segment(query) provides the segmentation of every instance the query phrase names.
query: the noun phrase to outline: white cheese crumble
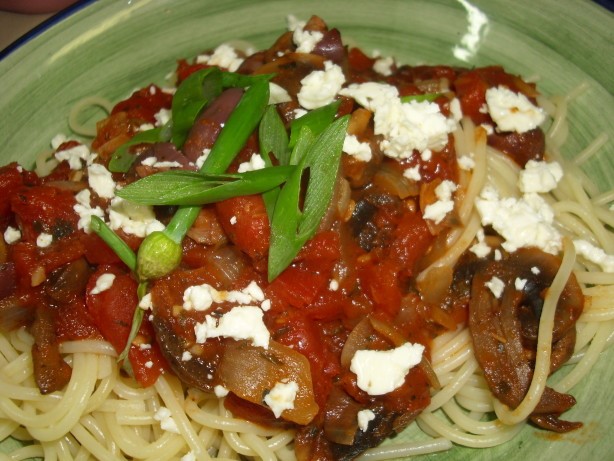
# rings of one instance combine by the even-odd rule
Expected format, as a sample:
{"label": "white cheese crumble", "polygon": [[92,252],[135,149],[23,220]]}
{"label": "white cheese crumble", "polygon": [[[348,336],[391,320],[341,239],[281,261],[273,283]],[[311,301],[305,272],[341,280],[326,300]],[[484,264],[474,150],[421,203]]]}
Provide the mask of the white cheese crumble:
{"label": "white cheese crumble", "polygon": [[156,219],[152,206],[138,204],[130,201],[124,200],[119,197],[115,197],[111,201],[110,207],[108,208],[109,218],[109,225],[113,230],[122,229],[125,233],[135,235],[139,237],[145,237],[155,231],[163,231],[164,225]]}
{"label": "white cheese crumble", "polygon": [[496,298],[500,298],[502,294],[505,287],[505,286],[504,282],[500,279],[498,277],[494,276],[494,277],[485,283],[485,285],[493,294]]}
{"label": "white cheese crumble", "polygon": [[183,351],[182,355],[181,360],[185,362],[186,361],[190,361],[193,357],[191,352],[186,350],[187,351]]}
{"label": "white cheese crumble", "polygon": [[303,116],[309,112],[304,109],[300,108],[296,108],[293,112],[294,115],[294,119],[297,119]]}
{"label": "white cheese crumble", "polygon": [[264,401],[269,408],[273,411],[275,417],[279,418],[284,411],[294,409],[294,404],[298,391],[298,384],[293,381],[288,382],[277,382],[273,388],[268,392],[264,398]]}
{"label": "white cheese crumble", "polygon": [[520,171],[519,175],[518,186],[521,192],[526,193],[546,193],[551,191],[556,188],[558,183],[563,178],[563,170],[561,166],[558,162],[547,162],[543,161],[529,160],[526,164],[524,169]]}
{"label": "white cheese crumble", "polygon": [[339,288],[339,282],[335,279],[331,279],[330,283],[329,284],[329,290],[332,291],[337,291]]}
{"label": "white cheese crumble", "polygon": [[208,157],[211,151],[210,149],[206,148],[205,148],[200,156],[197,158],[195,163],[198,169],[200,169],[203,165],[205,161]]}
{"label": "white cheese crumble", "polygon": [[533,193],[526,194],[520,198],[510,197],[500,199],[497,191],[490,186],[485,186],[475,203],[483,226],[491,225],[500,236],[506,239],[502,246],[506,251],[511,252],[523,247],[537,247],[548,253],[556,254],[562,249],[562,239],[561,235],[554,226],[554,213],[546,201],[537,194]]}
{"label": "white cheese crumble", "polygon": [[148,362],[144,362],[146,363],[144,364],[146,368],[151,369],[153,366],[154,365],[152,361],[146,361]]}
{"label": "white cheese crumble", "polygon": [[372,410],[364,409],[365,410],[360,410],[357,414],[358,427],[361,431],[365,432],[368,428],[369,422],[375,419],[375,414]]}
{"label": "white cheese crumble", "polygon": [[614,255],[608,255],[603,249],[599,248],[584,240],[579,239],[573,241],[577,254],[582,256],[588,260],[600,266],[604,272],[614,273]]}
{"label": "white cheese crumble", "polygon": [[75,195],[75,199],[77,203],[73,206],[73,210],[79,215],[78,228],[84,230],[85,233],[90,233],[91,231],[90,225],[92,216],[96,216],[102,219],[105,217],[104,212],[99,206],[92,208],[91,205],[91,191],[88,189],[84,189]]}
{"label": "white cheese crumble", "polygon": [[102,164],[96,163],[88,166],[88,181],[89,187],[101,197],[103,198],[112,199],[115,195],[116,184],[112,177],[112,173]]}
{"label": "white cheese crumble", "polygon": [[270,334],[263,321],[263,312],[259,307],[251,306],[238,307],[234,308],[219,318],[208,315],[205,318],[205,322],[197,323],[194,328],[196,336],[196,343],[204,343],[208,338],[221,337],[225,337],[232,338],[236,340],[250,340],[254,346],[268,349]]}
{"label": "white cheese crumble", "polygon": [[236,216],[232,216],[229,221],[231,225],[235,225],[237,222],[237,218]]}
{"label": "white cheese crumble", "polygon": [[143,343],[139,344],[139,349],[142,350],[150,350],[152,347],[152,345],[148,343]]}
{"label": "white cheese crumble", "polygon": [[52,241],[53,241],[53,237],[51,234],[45,233],[43,232],[37,236],[36,243],[38,248],[45,248],[51,245]]}
{"label": "white cheese crumble", "polygon": [[152,300],[151,297],[151,293],[146,293],[141,299],[138,304],[138,307],[144,310],[149,310],[153,308]]}
{"label": "white cheese crumble", "polygon": [[59,161],[68,161],[70,169],[77,170],[82,168],[82,160],[87,165],[91,165],[93,161],[97,155],[91,153],[88,147],[84,145],[79,145],[68,149],[57,152],[54,154],[55,158]]}
{"label": "white cheese crumble", "polygon": [[169,109],[161,108],[155,115],[154,113],[154,117],[156,121],[156,126],[161,127],[159,126],[163,126],[167,123],[168,123],[171,118],[171,112]]}
{"label": "white cheese crumble", "polygon": [[469,155],[464,155],[457,159],[459,167],[464,170],[468,171],[472,170],[475,166],[475,162],[473,158]]}
{"label": "white cheese crumble", "polygon": [[503,86],[489,88],[486,92],[486,102],[490,116],[495,122],[499,131],[514,131],[519,133],[523,133],[536,128],[545,120],[545,112],[540,108],[536,106],[522,93],[516,93]]}
{"label": "white cheese crumble", "polygon": [[90,294],[93,295],[99,294],[111,288],[116,277],[113,273],[106,273],[101,275],[97,279],[95,283],[95,287],[90,291]]}
{"label": "white cheese crumble", "polygon": [[9,226],[8,226],[4,233],[4,239],[7,244],[11,244],[15,243],[21,239],[21,232],[19,229]]}
{"label": "white cheese crumble", "polygon": [[405,377],[411,368],[420,363],[425,346],[418,344],[406,343],[394,349],[385,351],[373,350],[357,350],[351,361],[350,370],[356,374],[358,387],[370,395],[383,395],[396,389],[404,383]]}
{"label": "white cheese crumble", "polygon": [[215,386],[214,387],[214,391],[215,395],[219,398],[225,397],[229,392],[230,391],[223,386],[221,385],[217,385]]}
{"label": "white cheese crumble", "polygon": [[278,104],[292,101],[292,99],[288,93],[284,88],[279,85],[269,81],[269,86],[270,94],[268,103],[269,105],[274,104]]}
{"label": "white cheese crumble", "polygon": [[359,104],[374,113],[374,134],[383,135],[385,139],[379,144],[385,154],[391,158],[410,158],[414,149],[422,152],[428,149],[440,150],[448,143],[448,134],[456,129],[456,122],[444,116],[437,104],[427,101],[402,103],[397,88],[391,85],[371,82],[356,84],[352,84],[341,90],[339,94],[355,99]]}
{"label": "white cheese crumble", "polygon": [[142,165],[149,166],[155,168],[165,168],[182,167],[181,163],[174,161],[159,161],[155,156],[151,156],[142,160],[141,163]]}
{"label": "white cheese crumble", "polygon": [[186,310],[204,311],[209,309],[213,303],[219,303],[228,302],[246,305],[265,301],[264,293],[255,281],[251,281],[246,287],[241,290],[225,291],[219,291],[210,285],[206,284],[191,286],[184,291],[183,298],[183,308]]}
{"label": "white cheese crumble", "polygon": [[439,224],[454,207],[454,201],[452,197],[453,193],[458,187],[455,183],[449,180],[443,180],[435,189],[435,193],[438,201],[427,206],[426,207],[423,215],[424,219],[428,219],[434,221],[435,224]]}
{"label": "white cheese crumble", "polygon": [[151,130],[155,128],[153,124],[149,123],[143,123],[145,124],[141,124],[138,128],[138,131],[146,131]]}
{"label": "white cheese crumble", "polygon": [[531,268],[531,272],[535,275],[539,275],[541,271],[540,270],[538,267],[534,266]]}
{"label": "white cheese crumble", "polygon": [[417,164],[415,166],[408,168],[404,170],[403,175],[404,177],[417,182],[421,180],[422,179],[420,171],[420,166],[421,165]]}
{"label": "white cheese crumble", "polygon": [[392,68],[394,64],[394,59],[391,57],[380,57],[373,63],[373,70],[379,74],[384,76],[388,76],[392,75]]}
{"label": "white cheese crumble", "polygon": [[459,98],[454,98],[449,102],[449,106],[450,112],[453,118],[456,122],[459,122],[463,117],[462,109]]}
{"label": "white cheese crumble", "polygon": [[515,280],[515,289],[519,291],[522,291],[526,285],[527,283],[527,279],[523,279],[518,277]]}
{"label": "white cheese crumble", "polygon": [[303,108],[311,110],[319,108],[333,102],[336,96],[345,82],[345,77],[341,67],[330,61],[326,61],[324,70],[317,70],[313,71],[301,80],[301,88],[297,94],[298,102]]}
{"label": "white cheese crumble", "polygon": [[366,162],[370,161],[372,157],[372,152],[369,143],[365,142],[360,142],[355,135],[346,134],[343,145],[343,152],[361,161]]}
{"label": "white cheese crumble", "polygon": [[160,422],[161,429],[165,430],[165,431],[179,434],[180,432],[176,423],[172,416],[171,411],[165,407],[161,407],[154,413],[153,417],[155,420]]}
{"label": "white cheese crumble", "polygon": [[293,42],[297,47],[296,52],[301,53],[311,53],[319,41],[323,38],[323,34],[318,31],[309,31],[303,30],[307,22],[299,21],[294,15],[288,15],[287,18],[288,26],[288,30],[293,32]]}
{"label": "white cheese crumble", "polygon": [[501,261],[502,259],[502,255],[500,250],[499,249],[495,249],[494,252],[494,260],[497,261]]}
{"label": "white cheese crumble", "polygon": [[249,161],[241,163],[238,168],[238,172],[241,173],[251,171],[255,171],[266,167],[264,160],[259,154],[255,153],[251,155],[251,156]]}
{"label": "white cheese crumble", "polygon": [[244,61],[237,53],[237,51],[231,45],[224,43],[215,48],[211,55],[203,54],[196,57],[196,63],[203,64],[213,65],[225,68],[232,72],[236,71]]}
{"label": "white cheese crumble", "polygon": [[491,251],[491,247],[487,244],[486,245],[484,231],[481,227],[476,234],[477,243],[470,247],[470,251],[474,253],[478,258],[483,258],[487,256]]}

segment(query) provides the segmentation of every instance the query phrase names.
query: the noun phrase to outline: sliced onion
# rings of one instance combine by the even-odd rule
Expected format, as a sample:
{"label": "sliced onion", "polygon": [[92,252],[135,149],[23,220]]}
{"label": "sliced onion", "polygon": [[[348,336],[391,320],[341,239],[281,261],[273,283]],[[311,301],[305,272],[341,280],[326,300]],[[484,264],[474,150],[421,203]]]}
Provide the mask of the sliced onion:
{"label": "sliced onion", "polygon": [[383,191],[399,197],[402,199],[412,196],[417,196],[419,193],[419,188],[417,184],[405,178],[401,172],[393,166],[384,161],[373,178],[373,183],[380,187]]}
{"label": "sliced onion", "polygon": [[242,272],[248,269],[248,264],[245,259],[245,255],[234,246],[224,245],[214,249],[206,255],[208,266],[212,273],[220,283],[222,287],[231,287],[239,279]]}
{"label": "sliced onion", "polygon": [[0,301],[0,332],[8,332],[21,327],[29,325],[34,320],[34,309],[28,306],[25,306],[20,299],[15,296],[8,296]]}
{"label": "sliced onion", "polygon": [[290,348],[270,340],[269,349],[253,346],[245,341],[229,341],[226,345],[225,350],[217,371],[217,377],[227,389],[243,399],[259,405],[266,406],[263,402],[264,396],[279,382],[295,382],[298,386],[298,391],[294,403],[294,408],[283,411],[282,418],[305,426],[311,422],[318,412],[319,408],[315,400],[309,362],[306,357]]}

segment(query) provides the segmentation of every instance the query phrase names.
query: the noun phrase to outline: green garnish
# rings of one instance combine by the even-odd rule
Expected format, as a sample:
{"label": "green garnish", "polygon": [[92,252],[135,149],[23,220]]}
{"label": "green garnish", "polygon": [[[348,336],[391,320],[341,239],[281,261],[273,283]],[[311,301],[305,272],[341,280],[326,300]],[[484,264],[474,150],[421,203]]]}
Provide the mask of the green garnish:
{"label": "green garnish", "polygon": [[144,131],[138,133],[117,149],[113,154],[109,162],[108,167],[109,171],[114,172],[120,172],[127,173],[137,157],[129,152],[130,147],[140,144],[147,143],[155,143],[161,141],[163,128],[160,127]]}
{"label": "green garnish", "polygon": [[[200,173],[219,174],[224,172],[242,148],[251,134],[258,124],[268,103],[269,95],[269,87],[268,80],[257,79],[246,91],[235,108],[231,113],[219,134],[217,139],[209,155],[200,169]],[[182,206],[177,211],[163,232],[180,250],[182,240],[196,219],[200,210],[200,206]],[[164,253],[158,251],[155,243],[150,245],[147,240],[154,237],[150,236],[146,237],[139,250],[137,258],[146,261],[151,260],[151,254],[160,255]],[[168,273],[172,271],[179,263],[172,267],[170,263],[164,266]],[[139,277],[143,274],[137,273]]]}
{"label": "green garnish", "polygon": [[416,102],[420,102],[427,101],[432,102],[442,95],[442,93],[428,93],[426,94],[422,94],[410,95],[404,96],[400,98],[401,102],[406,103],[412,102],[412,101]]}
{"label": "green garnish", "polygon": [[196,206],[216,202],[238,196],[258,194],[268,191],[281,184],[285,181],[296,167],[290,166],[277,166],[242,173],[213,175],[181,170],[167,171],[148,176],[129,185],[117,192],[117,195],[125,199],[141,204],[150,205],[185,205]]}
{"label": "green garnish", "polygon": [[[344,116],[331,124],[312,142],[300,159],[297,168],[280,191],[271,223],[271,237],[268,266],[268,280],[273,280],[290,264],[301,248],[316,232],[322,218],[332,198],[338,171],[343,144],[350,116]],[[314,138],[308,127],[303,126],[297,139],[297,147],[307,143],[301,139]],[[299,205],[302,197],[302,185],[305,175],[308,175],[302,211]]]}
{"label": "green garnish", "polygon": [[171,141],[179,149],[182,147],[196,119],[204,107],[222,92],[222,73],[218,67],[210,67],[193,73],[186,78],[177,89],[173,97],[171,109],[172,131]]}
{"label": "green garnish", "polygon": [[[117,359],[118,362],[123,362],[128,355],[132,344],[137,335],[144,316],[144,310],[137,305],[133,315],[133,317],[128,339],[125,346],[123,350],[119,355]],[[139,301],[147,294],[147,282],[140,282],[137,288],[137,294]]]}
{"label": "green garnish", "polygon": [[126,265],[130,270],[135,271],[136,269],[136,256],[132,249],[111,229],[108,226],[102,219],[97,216],[91,215],[90,227],[116,254]]}
{"label": "green garnish", "polygon": [[307,126],[316,136],[331,124],[335,117],[341,101],[336,101],[332,103],[317,109],[313,110],[293,121],[290,134],[289,147],[293,148],[297,141],[302,127]]}

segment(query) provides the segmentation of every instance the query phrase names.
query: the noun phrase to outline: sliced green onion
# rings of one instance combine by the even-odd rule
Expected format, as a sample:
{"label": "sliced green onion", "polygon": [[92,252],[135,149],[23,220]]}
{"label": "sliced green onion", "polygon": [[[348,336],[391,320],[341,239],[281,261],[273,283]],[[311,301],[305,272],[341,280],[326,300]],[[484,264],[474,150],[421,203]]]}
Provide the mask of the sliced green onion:
{"label": "sliced green onion", "polygon": [[[274,166],[269,154],[272,154],[280,165],[289,165],[289,150],[288,146],[289,140],[287,132],[283,122],[275,106],[270,104],[265,111],[259,126],[259,132],[260,152],[267,166]],[[271,220],[279,192],[279,188],[274,188],[262,194],[269,218]]]}
{"label": "sliced green onion", "polygon": [[90,222],[90,228],[107,244],[126,265],[132,271],[136,270],[136,256],[132,249],[99,217],[92,215]]}
{"label": "sliced green onion", "polygon": [[114,172],[118,172],[127,173],[137,157],[129,152],[130,147],[141,144],[148,143],[155,143],[161,140],[162,128],[155,128],[150,130],[139,132],[128,141],[115,150],[109,162],[108,167],[109,171]]}
{"label": "sliced green onion", "polygon": [[196,119],[204,107],[222,92],[222,72],[216,67],[212,67],[200,70],[188,76],[178,87],[172,101],[172,133],[171,140],[178,149],[182,147]]}
{"label": "sliced green onion", "polygon": [[[144,316],[144,310],[137,305],[135,310],[133,316],[130,333],[128,339],[124,348],[118,357],[117,362],[123,362],[128,355],[132,344],[138,333]],[[147,282],[140,282],[137,288],[137,293],[139,301],[143,298],[147,292]]]}
{"label": "sliced green onion", "polygon": [[307,126],[312,131],[314,135],[318,135],[332,123],[338,110],[341,101],[336,101],[332,103],[317,109],[313,110],[293,121],[291,125],[291,130],[289,143],[289,147],[293,148],[297,141],[301,130],[303,126]]}
{"label": "sliced green onion", "polygon": [[211,175],[179,170],[163,172],[148,176],[129,185],[117,192],[118,196],[136,203],[148,205],[190,205],[194,206],[217,202],[228,198],[246,195],[259,194],[270,190],[286,181],[286,180],[296,167],[290,166],[276,166],[242,173]]}
{"label": "sliced green onion", "polygon": [[[344,116],[331,124],[316,138],[300,161],[298,167],[282,188],[277,201],[271,224],[271,238],[269,251],[268,272],[269,281],[273,280],[290,264],[301,248],[316,232],[332,198],[337,177],[344,139],[349,121],[349,116]],[[302,212],[299,206],[304,174],[309,174]],[[303,127],[302,132],[307,133],[310,129]]]}

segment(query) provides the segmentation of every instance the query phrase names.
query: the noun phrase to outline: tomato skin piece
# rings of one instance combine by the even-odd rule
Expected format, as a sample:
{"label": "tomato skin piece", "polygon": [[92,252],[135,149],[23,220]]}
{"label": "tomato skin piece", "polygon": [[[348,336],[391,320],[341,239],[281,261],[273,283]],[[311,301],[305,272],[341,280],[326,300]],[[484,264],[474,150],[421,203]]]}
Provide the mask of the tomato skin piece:
{"label": "tomato skin piece", "polygon": [[126,112],[130,118],[139,119],[149,123],[156,123],[155,114],[164,108],[171,108],[172,95],[164,92],[156,85],[151,84],[135,92],[128,98],[116,104],[111,111],[111,116],[121,112]]}
{"label": "tomato skin piece", "polygon": [[[111,343],[118,353],[123,350],[129,337],[134,312],[138,304],[137,288],[138,284],[131,275],[118,266],[112,265],[101,265],[89,279],[86,290],[86,303],[87,309],[104,338]],[[144,317],[138,337],[143,343],[152,344],[150,349],[142,349],[136,345],[132,345],[128,356],[135,378],[141,385],[146,386],[152,385],[160,374],[166,369],[166,364],[157,345],[151,343],[154,336],[152,327],[148,319]],[[107,272],[116,275],[111,288],[95,295],[91,293],[99,277]]]}
{"label": "tomato skin piece", "polygon": [[14,193],[21,189],[25,181],[31,183],[36,182],[36,180],[33,174],[24,170],[20,171],[20,166],[15,162],[13,162],[0,168],[0,229],[4,229],[4,226],[9,224],[11,216],[11,198]]}
{"label": "tomato skin piece", "polygon": [[79,217],[72,207],[76,204],[73,192],[43,185],[44,186],[23,187],[11,195],[11,209],[15,213],[16,219],[20,226],[22,234],[22,240],[34,241],[42,231],[53,235],[55,239],[59,239],[76,231]]}
{"label": "tomato skin piece", "polygon": [[92,317],[88,311],[83,300],[77,300],[67,305],[59,305],[55,328],[57,337],[60,342],[65,341],[70,341],[86,339],[102,339],[102,335],[96,326]]}
{"label": "tomato skin piece", "polygon": [[270,235],[270,227],[269,220],[264,203],[260,195],[252,195],[232,198],[216,203],[216,210],[225,233],[236,246],[250,257],[255,263],[264,262],[268,254]]}

